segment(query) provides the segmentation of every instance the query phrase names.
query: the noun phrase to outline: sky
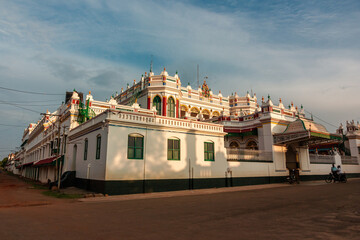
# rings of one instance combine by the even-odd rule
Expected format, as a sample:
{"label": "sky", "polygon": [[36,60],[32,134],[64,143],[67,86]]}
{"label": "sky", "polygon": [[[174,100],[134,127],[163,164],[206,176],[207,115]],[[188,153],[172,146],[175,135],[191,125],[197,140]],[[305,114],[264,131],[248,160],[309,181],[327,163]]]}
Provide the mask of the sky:
{"label": "sky", "polygon": [[[360,1],[303,0],[299,1],[235,1],[231,0],[223,1],[164,1],[78,0],[56,1],[0,0],[0,113],[0,160],[21,144],[21,140],[24,129],[30,122],[36,122],[41,118],[40,113],[48,110],[53,111],[64,101],[66,91],[75,90],[86,93],[90,90],[96,100],[104,101],[127,84],[140,79],[142,74],[149,71],[152,59],[154,73],[159,74],[165,66],[171,76],[178,70],[183,86],[189,84],[196,88],[197,63],[200,70],[200,79],[207,77],[208,85],[216,95],[220,90],[225,97],[234,93],[245,95],[247,91],[256,93],[258,98],[270,96],[275,105],[281,97],[285,107],[292,102],[298,106],[303,105],[306,111],[313,113],[314,119],[333,132],[339,124],[351,120],[360,121],[359,89],[360,85]],[[28,94],[1,89],[6,88],[49,94],[53,95]]]}

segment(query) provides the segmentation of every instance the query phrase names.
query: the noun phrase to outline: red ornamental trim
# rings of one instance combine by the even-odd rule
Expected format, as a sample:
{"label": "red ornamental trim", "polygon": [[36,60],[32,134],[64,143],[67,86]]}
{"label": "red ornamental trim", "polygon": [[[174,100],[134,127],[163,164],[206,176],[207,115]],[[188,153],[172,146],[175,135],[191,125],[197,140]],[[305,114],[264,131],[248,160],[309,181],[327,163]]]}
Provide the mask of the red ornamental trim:
{"label": "red ornamental trim", "polygon": [[166,109],[167,103],[167,99],[164,95],[163,100],[163,116],[166,116]]}
{"label": "red ornamental trim", "polygon": [[150,95],[147,100],[147,109],[151,110],[150,109],[150,104],[151,102]]}
{"label": "red ornamental trim", "polygon": [[177,98],[176,103],[176,118],[179,118],[179,101]]}

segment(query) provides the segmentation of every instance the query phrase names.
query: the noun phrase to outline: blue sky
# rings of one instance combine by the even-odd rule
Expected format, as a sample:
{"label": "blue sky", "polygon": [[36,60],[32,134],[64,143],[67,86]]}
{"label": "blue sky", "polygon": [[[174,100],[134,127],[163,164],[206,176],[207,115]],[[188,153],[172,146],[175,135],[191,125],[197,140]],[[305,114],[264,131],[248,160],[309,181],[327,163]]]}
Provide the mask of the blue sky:
{"label": "blue sky", "polygon": [[[190,82],[195,88],[196,74],[196,65],[200,64],[200,78],[208,76],[209,85],[216,94],[220,89],[225,96],[235,92],[242,96],[248,91],[256,92],[258,97],[270,95],[276,105],[280,96],[287,106],[292,100],[299,107],[302,103],[306,110],[334,125],[347,120],[360,120],[359,84],[360,67],[360,1],[165,1],[97,1],[93,0],[35,1],[0,0],[0,86],[38,92],[61,93],[75,89],[87,93],[90,89],[96,99],[104,100],[149,70],[150,61],[152,55],[155,74],[159,74],[164,65],[172,76],[177,70],[184,85]],[[25,125],[29,122],[35,122],[40,118],[40,114],[1,103],[1,101],[11,102],[39,112],[54,110],[63,100],[63,96],[43,96],[18,93],[0,90],[0,107],[2,114],[1,124]],[[23,127],[0,126],[0,155],[20,144]],[[332,132],[334,127],[324,124]]]}

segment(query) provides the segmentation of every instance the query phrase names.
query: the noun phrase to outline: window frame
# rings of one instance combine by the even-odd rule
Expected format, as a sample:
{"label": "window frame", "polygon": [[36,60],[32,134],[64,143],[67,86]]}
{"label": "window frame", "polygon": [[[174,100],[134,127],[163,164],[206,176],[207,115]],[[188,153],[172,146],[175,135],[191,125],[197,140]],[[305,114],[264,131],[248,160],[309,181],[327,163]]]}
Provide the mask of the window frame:
{"label": "window frame", "polygon": [[154,105],[157,111],[157,115],[161,116],[162,112],[162,102],[161,97],[157,95],[157,97],[156,95],[153,99],[153,107]]}
{"label": "window frame", "polygon": [[167,115],[168,117],[172,117],[175,118],[175,101],[173,97],[169,97],[168,99],[168,103],[167,106],[168,104]]}
{"label": "window frame", "polygon": [[[180,161],[181,159],[181,145],[180,139],[176,138],[169,138],[167,142],[168,142],[167,151],[167,160],[173,161]],[[174,152],[175,152],[178,151],[178,158],[174,158]],[[178,142],[178,148],[174,148],[175,144],[174,143],[175,141]],[[172,148],[170,148],[170,142],[172,142]],[[171,157],[170,155],[169,153],[171,153]]]}
{"label": "window frame", "polygon": [[100,159],[101,155],[101,135],[97,135],[96,140],[96,159]]}
{"label": "window frame", "polygon": [[[127,149],[128,147],[127,154],[127,158],[130,159],[139,160],[143,160],[144,156],[144,136],[143,136],[139,134],[129,134],[128,136],[128,140]],[[136,150],[137,150],[140,149],[141,151],[141,155],[140,157],[136,157]],[[138,139],[141,138],[141,146],[137,146],[137,139]],[[130,146],[130,138],[134,138],[133,143],[135,144],[132,146]],[[132,154],[134,155],[130,156],[130,149],[133,149]]]}
{"label": "window frame", "polygon": [[[215,149],[214,142],[208,141],[209,142],[204,142],[204,161],[215,161]],[[208,145],[212,145],[212,151],[209,151]],[[211,153],[212,153],[212,158],[209,157]]]}
{"label": "window frame", "polygon": [[87,159],[88,151],[88,140],[87,137],[84,141],[84,161],[88,160]]}

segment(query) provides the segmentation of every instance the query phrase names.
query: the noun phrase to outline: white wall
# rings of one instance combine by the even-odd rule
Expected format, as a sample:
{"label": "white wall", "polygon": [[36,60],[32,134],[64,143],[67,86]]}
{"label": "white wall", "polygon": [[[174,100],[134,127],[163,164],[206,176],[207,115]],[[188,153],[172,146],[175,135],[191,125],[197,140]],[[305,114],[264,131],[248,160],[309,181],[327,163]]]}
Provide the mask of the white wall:
{"label": "white wall", "polygon": [[[72,164],[74,167],[74,145],[76,144],[77,148],[76,155],[75,170],[76,168],[76,177],[86,179],[89,177],[89,179],[105,180],[105,169],[107,154],[107,128],[100,128],[99,130],[93,131],[75,139],[68,145],[67,154],[68,170]],[[100,159],[96,159],[96,139],[99,134],[101,135],[101,144]],[[86,137],[88,140],[88,149],[87,160],[84,160],[84,144]]]}
{"label": "white wall", "polygon": [[[189,169],[194,172],[194,178],[224,177],[224,173],[227,167],[224,143],[224,136],[219,136],[195,134],[191,132],[168,131],[163,129],[146,129],[134,128],[123,126],[110,126],[109,134],[108,157],[106,175],[106,180],[140,180],[144,178],[144,166],[145,168],[145,179],[180,179],[189,177]],[[128,135],[134,133],[144,135],[144,160],[127,159]],[[174,137],[180,139],[180,160],[167,160],[167,140]],[[204,161],[204,141],[213,141],[215,149],[215,161]]]}

